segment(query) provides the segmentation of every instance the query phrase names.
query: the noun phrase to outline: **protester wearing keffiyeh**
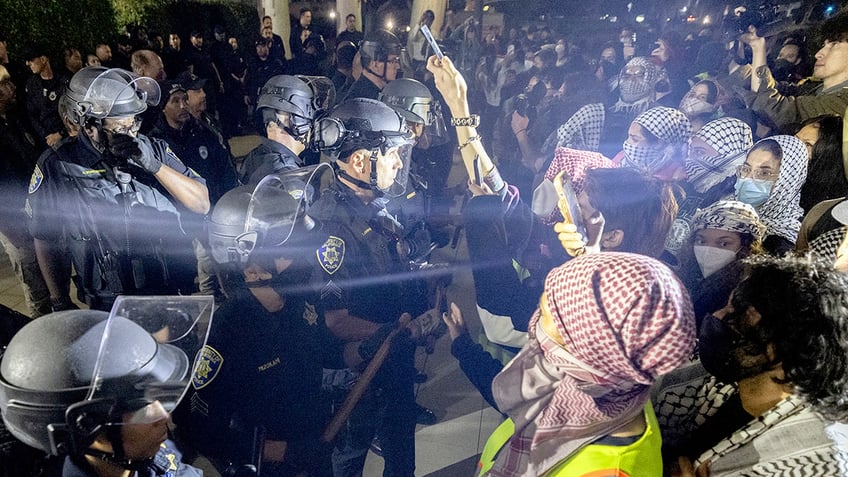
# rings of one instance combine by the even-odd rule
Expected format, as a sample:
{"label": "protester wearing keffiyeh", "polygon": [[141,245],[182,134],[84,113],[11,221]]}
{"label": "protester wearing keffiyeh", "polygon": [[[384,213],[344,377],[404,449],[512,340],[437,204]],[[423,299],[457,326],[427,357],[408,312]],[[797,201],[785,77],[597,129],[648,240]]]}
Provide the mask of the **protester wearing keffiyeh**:
{"label": "protester wearing keffiyeh", "polygon": [[[780,163],[779,175],[772,188],[768,199],[761,205],[756,208],[761,220],[766,227],[766,237],[775,236],[785,239],[793,247],[797,239],[803,215],[803,210],[800,206],[800,191],[806,179],[808,162],[808,151],[802,142],[794,136],[784,135],[778,135],[766,138],[755,144],[752,150],[756,150],[758,145],[764,141],[772,140],[778,143],[782,152]],[[775,253],[770,248],[767,240],[764,244],[769,251]]]}
{"label": "protester wearing keffiyeh", "polygon": [[586,170],[596,168],[614,168],[618,165],[599,153],[568,148],[557,147],[554,153],[554,158],[544,176],[543,180],[534,192],[532,207],[533,212],[548,226],[564,219],[556,206],[558,197],[553,184],[553,179],[563,170],[571,180],[573,188],[575,194],[580,194],[584,188]]}
{"label": "protester wearing keffiyeh", "polygon": [[708,122],[692,136],[700,139],[717,151],[718,155],[703,157],[695,157],[690,152],[685,165],[688,183],[692,185],[696,192],[703,193],[736,173],[736,169],[744,162],[746,153],[753,145],[751,128],[741,120],[729,117]]}
{"label": "protester wearing keffiyeh", "polygon": [[[545,292],[530,325],[528,343],[494,380],[492,390],[499,409],[513,420],[516,432],[498,455],[489,475],[496,476],[541,475],[597,438],[614,433],[641,413],[648,398],[649,387],[659,376],[683,364],[693,351],[695,330],[690,300],[683,286],[668,268],[655,259],[635,254],[604,252],[579,257],[551,271],[545,282]],[[552,338],[540,327],[540,320],[552,320],[560,337]]]}
{"label": "protester wearing keffiyeh", "polygon": [[687,117],[681,112],[675,109],[666,107],[655,107],[641,114],[634,119],[633,123],[638,124],[657,139],[656,143],[649,144],[644,142],[637,144],[632,143],[629,139],[624,142],[623,147],[624,155],[622,161],[622,166],[635,168],[648,174],[654,175],[661,170],[668,168],[678,163],[682,167],[687,153],[688,143],[692,134],[691,125]]}

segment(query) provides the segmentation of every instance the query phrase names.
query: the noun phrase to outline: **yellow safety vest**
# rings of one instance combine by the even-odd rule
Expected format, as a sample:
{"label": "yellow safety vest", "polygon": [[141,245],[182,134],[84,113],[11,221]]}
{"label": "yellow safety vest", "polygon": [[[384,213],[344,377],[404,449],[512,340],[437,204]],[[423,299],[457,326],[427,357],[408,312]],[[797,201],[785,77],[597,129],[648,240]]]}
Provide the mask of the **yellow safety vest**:
{"label": "yellow safety vest", "polygon": [[[589,444],[545,473],[545,477],[661,477],[663,473],[659,427],[651,403],[645,405],[646,430],[642,436],[630,445],[622,446],[599,444]],[[484,476],[492,467],[499,451],[507,444],[514,434],[514,422],[507,418],[492,434],[485,445],[478,464],[479,476]]]}

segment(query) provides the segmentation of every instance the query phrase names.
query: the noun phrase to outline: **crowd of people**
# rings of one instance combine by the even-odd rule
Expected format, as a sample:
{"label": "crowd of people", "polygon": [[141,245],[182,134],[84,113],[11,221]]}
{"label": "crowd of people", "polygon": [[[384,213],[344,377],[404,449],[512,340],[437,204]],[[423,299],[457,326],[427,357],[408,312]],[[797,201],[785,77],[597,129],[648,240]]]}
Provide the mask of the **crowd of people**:
{"label": "crowd of people", "polygon": [[[648,49],[625,27],[617,41],[583,48],[548,27],[482,31],[473,17],[442,29],[443,58],[421,33],[441,12],[425,11],[404,40],[388,30],[360,33],[351,14],[332,48],[311,26],[312,10],[301,9],[286,47],[267,16],[258,23],[254,55],[242,56],[238,40],[216,25],[211,46],[194,30],[185,50],[178,35],[126,38],[86,55],[67,47],[63,65],[55,64],[39,44],[11,56],[0,36],[0,149],[4,150],[0,238],[23,289],[31,320],[5,309],[0,335],[7,348],[0,363],[0,467],[6,476],[200,475],[199,461],[222,475],[361,476],[369,449],[383,456],[385,476],[415,475],[415,425],[435,423],[435,415],[415,401],[415,349],[449,333],[452,353],[470,382],[505,419],[488,440],[478,466],[479,475],[649,476],[842,475],[848,461],[848,155],[842,118],[848,108],[848,12],[838,13],[818,27],[822,42],[808,58],[809,39],[800,34],[764,36],[747,24],[732,40],[664,31]],[[461,310],[443,292],[454,267],[471,267],[482,334],[471,336]],[[465,234],[469,262],[433,267],[429,254],[450,241],[452,228]],[[447,178],[456,155],[467,175],[467,198],[454,218]],[[235,158],[228,139],[252,132],[261,136],[249,154]]]}

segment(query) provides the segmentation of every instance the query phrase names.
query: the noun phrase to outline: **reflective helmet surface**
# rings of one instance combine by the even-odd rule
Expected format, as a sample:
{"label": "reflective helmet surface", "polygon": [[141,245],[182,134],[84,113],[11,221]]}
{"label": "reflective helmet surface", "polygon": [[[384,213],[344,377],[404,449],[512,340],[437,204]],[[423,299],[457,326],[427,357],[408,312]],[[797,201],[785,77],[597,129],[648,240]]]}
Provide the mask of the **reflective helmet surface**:
{"label": "reflective helmet surface", "polygon": [[369,33],[363,40],[360,45],[360,55],[368,60],[374,60],[380,62],[386,62],[390,54],[400,55],[403,49],[402,45],[398,37],[389,31],[380,29]]}
{"label": "reflective helmet surface", "polygon": [[124,117],[137,115],[145,111],[149,105],[158,105],[161,94],[158,83],[153,79],[136,75],[128,71],[117,68],[93,67],[85,67],[77,72],[71,79],[64,93],[74,110],[70,116],[84,122],[85,118],[102,119],[108,117]]}
{"label": "reflective helmet surface", "polygon": [[305,134],[308,127],[316,112],[313,101],[313,92],[307,83],[297,77],[288,75],[278,75],[269,79],[261,89],[257,102],[257,109],[267,108],[292,114],[292,123],[298,134]]}
{"label": "reflective helmet surface", "polygon": [[[127,411],[144,407],[152,389],[160,388],[161,383],[175,382],[188,376],[190,362],[185,353],[175,346],[157,343],[149,331],[130,319],[95,310],[72,310],[52,313],[29,323],[13,337],[0,363],[0,410],[5,424],[12,434],[26,444],[49,453],[57,454],[70,452],[69,436],[78,430],[68,422],[68,409],[81,406],[91,395],[111,401],[111,407]],[[109,423],[110,415],[101,415],[79,427],[94,428]],[[107,335],[112,347],[124,352],[110,354],[108,359],[100,358]]]}
{"label": "reflective helmet surface", "polygon": [[352,98],[334,108],[327,118],[319,122],[317,136],[320,143],[319,148],[324,152],[336,155],[352,152],[358,149],[365,149],[372,150],[378,148],[386,149],[410,144],[412,139],[411,134],[402,116],[394,109],[379,101],[367,98]]}
{"label": "reflective helmet surface", "polygon": [[408,78],[400,78],[386,84],[380,94],[379,99],[386,104],[394,108],[409,122],[430,125],[432,121],[432,117],[430,109],[433,101],[433,96],[427,87],[422,83],[414,79]]}

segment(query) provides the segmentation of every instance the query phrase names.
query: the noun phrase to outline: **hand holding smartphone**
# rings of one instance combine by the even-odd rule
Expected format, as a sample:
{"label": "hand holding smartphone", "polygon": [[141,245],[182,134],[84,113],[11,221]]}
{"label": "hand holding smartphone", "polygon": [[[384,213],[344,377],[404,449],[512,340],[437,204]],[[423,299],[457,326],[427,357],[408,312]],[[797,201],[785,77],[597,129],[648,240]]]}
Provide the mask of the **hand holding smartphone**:
{"label": "hand holding smartphone", "polygon": [[562,171],[555,176],[553,181],[554,187],[558,196],[557,206],[565,221],[574,225],[579,233],[588,240],[587,231],[570,178],[566,175],[565,171]]}
{"label": "hand holding smartphone", "polygon": [[427,25],[421,25],[420,28],[421,31],[425,37],[437,58],[441,60],[444,56],[441,50]]}

